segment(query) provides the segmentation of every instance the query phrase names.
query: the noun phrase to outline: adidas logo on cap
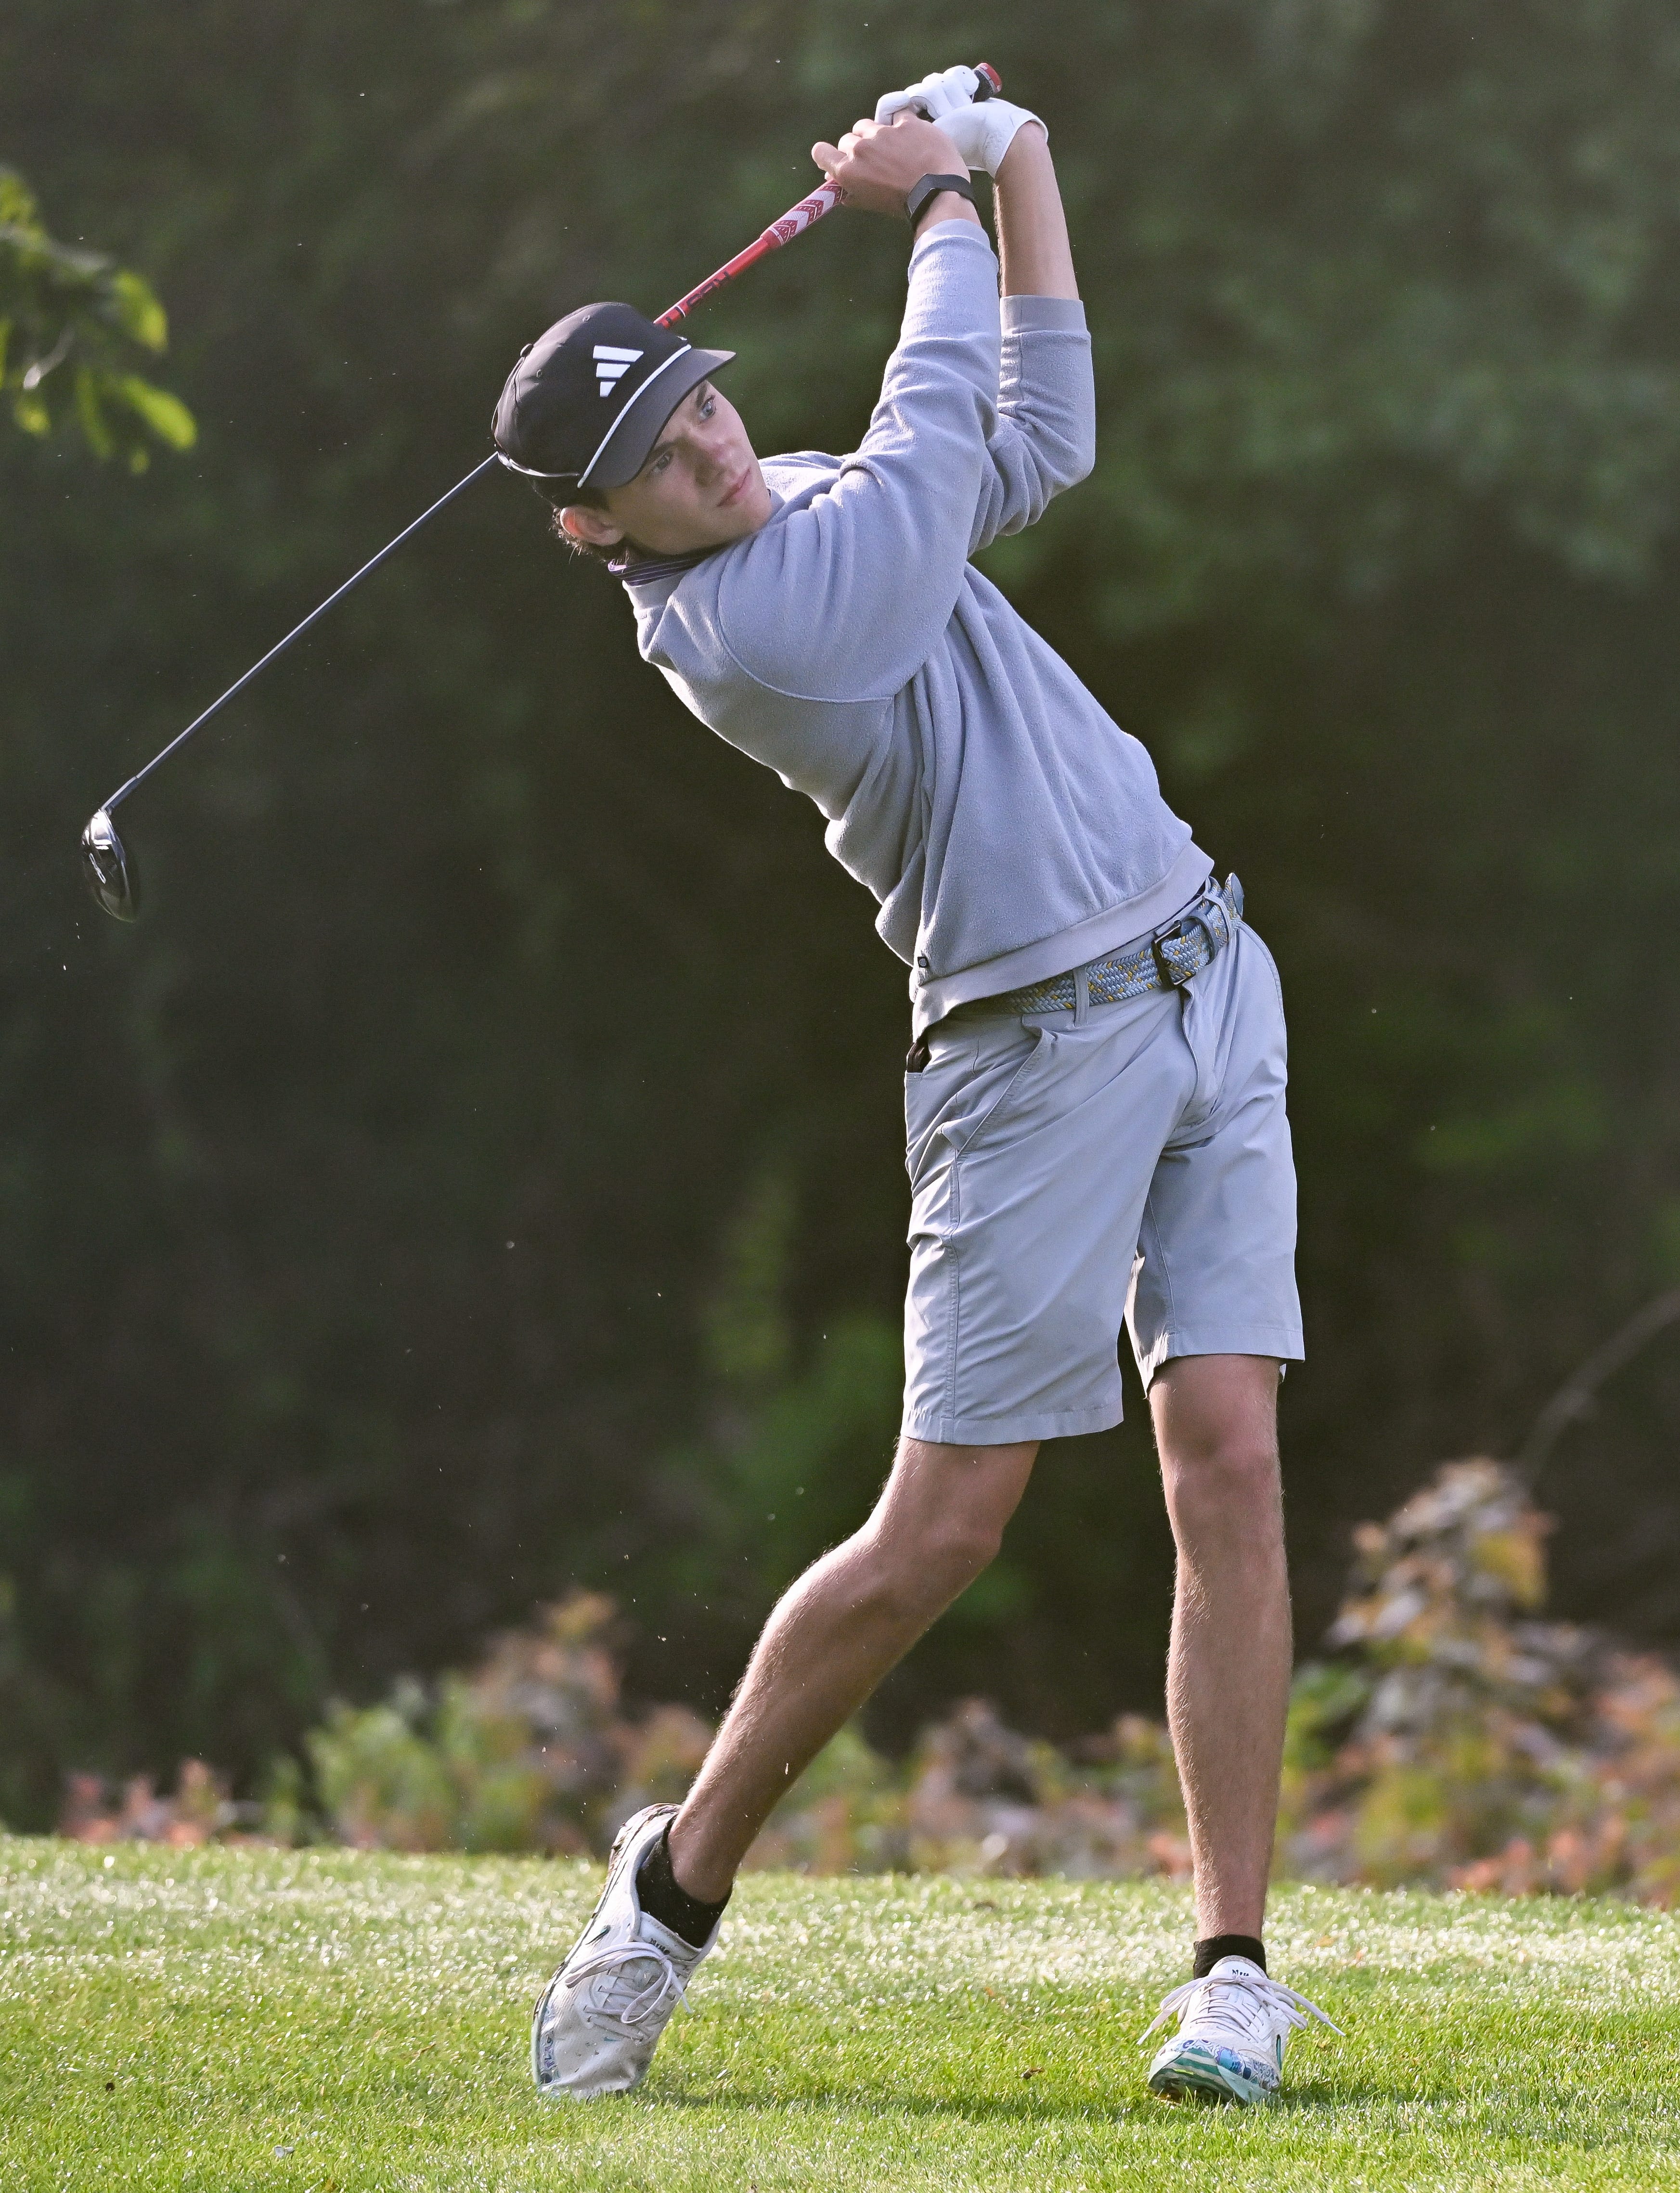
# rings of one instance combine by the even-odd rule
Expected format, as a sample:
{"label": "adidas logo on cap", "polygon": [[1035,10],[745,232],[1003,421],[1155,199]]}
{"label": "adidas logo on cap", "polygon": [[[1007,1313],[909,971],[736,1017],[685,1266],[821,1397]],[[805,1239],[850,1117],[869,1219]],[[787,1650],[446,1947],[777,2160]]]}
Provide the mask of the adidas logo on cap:
{"label": "adidas logo on cap", "polygon": [[609,396],[631,365],[645,355],[641,349],[630,349],[598,343],[593,349],[600,398]]}

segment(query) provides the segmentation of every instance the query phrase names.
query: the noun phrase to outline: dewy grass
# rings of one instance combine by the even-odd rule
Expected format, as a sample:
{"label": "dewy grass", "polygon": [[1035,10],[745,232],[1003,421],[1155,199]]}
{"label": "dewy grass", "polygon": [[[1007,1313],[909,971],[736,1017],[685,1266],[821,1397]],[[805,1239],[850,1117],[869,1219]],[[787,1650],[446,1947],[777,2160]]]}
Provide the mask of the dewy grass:
{"label": "dewy grass", "polygon": [[226,2193],[547,2193],[547,2189],[841,2189],[854,2193],[1118,2188],[1656,2188],[1680,2182],[1680,1932],[1668,1915],[1616,1904],[1285,1889],[1268,1930],[1277,1973],[1325,2005],[1348,2036],[1295,2041],[1285,2102],[1266,2112],[1163,2104],[1146,2094],[1138,2036],[1163,1990],[1184,1976],[1190,1917],[1184,1893],[1157,1885],[751,1875],[737,1893],[724,1950],[707,1966],[639,2094],[582,2106],[540,2104],[525,2061],[530,2002],[593,1900],[597,1869],[543,1861],[95,1846],[0,1839],[4,1930],[0,2187]]}

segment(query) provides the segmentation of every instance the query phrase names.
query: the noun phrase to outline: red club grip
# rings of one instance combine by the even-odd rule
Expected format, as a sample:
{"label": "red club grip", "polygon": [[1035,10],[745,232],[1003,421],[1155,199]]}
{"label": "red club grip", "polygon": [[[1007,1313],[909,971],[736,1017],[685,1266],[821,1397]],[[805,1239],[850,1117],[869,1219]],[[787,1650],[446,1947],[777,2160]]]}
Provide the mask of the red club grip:
{"label": "red club grip", "polygon": [[981,87],[976,90],[975,100],[977,103],[1002,93],[1002,81],[1000,72],[989,63],[980,62],[974,65],[976,72],[982,80]]}

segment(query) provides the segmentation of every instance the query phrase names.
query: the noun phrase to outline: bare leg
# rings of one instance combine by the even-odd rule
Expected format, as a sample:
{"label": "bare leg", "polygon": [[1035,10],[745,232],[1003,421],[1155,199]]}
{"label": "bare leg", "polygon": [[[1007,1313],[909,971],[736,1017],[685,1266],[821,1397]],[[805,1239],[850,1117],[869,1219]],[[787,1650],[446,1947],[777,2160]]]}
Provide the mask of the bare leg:
{"label": "bare leg", "polygon": [[874,1512],[855,1535],[820,1558],[789,1589],[771,1615],[714,1744],[669,1833],[673,1871],[685,1890],[707,1902],[725,1897],[753,1840],[792,1783],[943,1611],[992,1560],[1030,1474],[1037,1445],[964,1448],[903,1439]]}
{"label": "bare leg", "polygon": [[1277,1363],[1268,1358],[1212,1355],[1171,1360],[1151,1383],[1150,1397],[1168,1510],[1178,1554],[1167,1678],[1168,1718],[1188,1813],[1200,1935],[1260,1934],[1274,1837],[1292,1656],[1292,1639],[1276,1434]]}

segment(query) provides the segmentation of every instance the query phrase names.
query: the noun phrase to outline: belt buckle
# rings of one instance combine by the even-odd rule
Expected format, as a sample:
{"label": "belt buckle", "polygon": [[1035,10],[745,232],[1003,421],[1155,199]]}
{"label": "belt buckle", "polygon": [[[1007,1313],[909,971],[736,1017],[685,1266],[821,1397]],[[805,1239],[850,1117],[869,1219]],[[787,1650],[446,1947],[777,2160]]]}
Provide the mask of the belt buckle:
{"label": "belt buckle", "polygon": [[[1181,917],[1167,930],[1151,938],[1150,949],[1155,968],[1163,987],[1173,990],[1184,986],[1216,956],[1219,948],[1211,922],[1194,910]],[[1178,968],[1167,956],[1164,948],[1170,944],[1190,942],[1187,932],[1192,925],[1201,931],[1206,947],[1206,955],[1200,965]]]}

